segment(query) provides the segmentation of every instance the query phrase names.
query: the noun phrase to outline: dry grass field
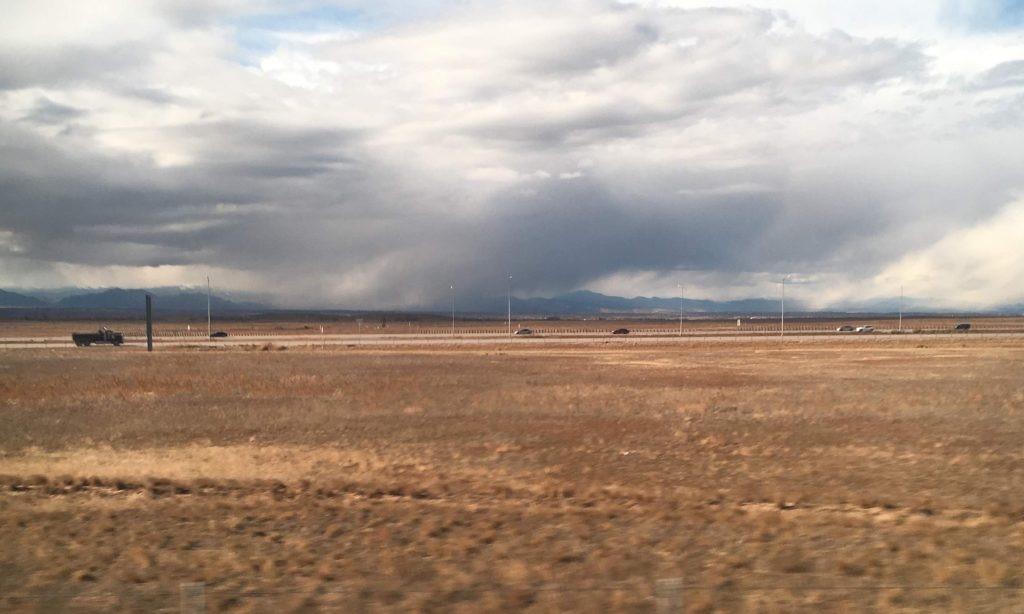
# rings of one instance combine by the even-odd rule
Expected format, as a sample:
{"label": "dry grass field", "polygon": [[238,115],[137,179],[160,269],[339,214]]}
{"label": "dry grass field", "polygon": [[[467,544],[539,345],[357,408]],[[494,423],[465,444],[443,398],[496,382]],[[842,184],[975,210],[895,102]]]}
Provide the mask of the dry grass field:
{"label": "dry grass field", "polygon": [[829,338],[714,340],[570,346],[497,343],[484,347],[141,351],[125,348],[0,350],[0,609],[7,611],[177,611],[179,582],[204,582],[208,611],[417,611],[654,612],[658,578],[682,578],[685,611],[1021,612],[1024,600],[1024,337],[942,336],[837,342]]}

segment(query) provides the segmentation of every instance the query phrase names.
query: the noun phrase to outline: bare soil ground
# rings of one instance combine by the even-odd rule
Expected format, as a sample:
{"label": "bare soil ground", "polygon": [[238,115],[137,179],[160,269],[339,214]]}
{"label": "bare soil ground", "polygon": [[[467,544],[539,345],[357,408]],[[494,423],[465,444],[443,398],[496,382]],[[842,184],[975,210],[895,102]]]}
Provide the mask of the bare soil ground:
{"label": "bare soil ground", "polygon": [[177,611],[179,582],[205,582],[208,611],[655,611],[658,578],[682,577],[686,611],[903,611],[1020,612],[1024,604],[1024,337],[942,337],[837,343],[829,338],[580,346],[496,344],[492,347],[147,352],[109,348],[0,351],[0,611]]}

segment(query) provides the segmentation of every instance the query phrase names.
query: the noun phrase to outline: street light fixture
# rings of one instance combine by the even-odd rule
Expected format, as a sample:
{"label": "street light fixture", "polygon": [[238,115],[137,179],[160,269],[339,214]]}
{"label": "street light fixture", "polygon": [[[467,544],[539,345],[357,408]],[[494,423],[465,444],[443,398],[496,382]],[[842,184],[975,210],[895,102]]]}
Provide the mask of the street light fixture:
{"label": "street light fixture", "polygon": [[791,275],[787,274],[782,278],[781,285],[782,290],[781,293],[781,303],[780,336],[784,336],[785,312],[785,284],[787,280]]}
{"label": "street light fixture", "polygon": [[900,287],[899,318],[899,322],[898,329],[901,334],[902,331],[902,315],[904,295],[904,289],[902,284]]}
{"label": "street light fixture", "polygon": [[676,284],[680,292],[680,305],[679,328],[679,336],[681,337],[683,333],[683,323],[684,301],[684,289],[682,284]]}

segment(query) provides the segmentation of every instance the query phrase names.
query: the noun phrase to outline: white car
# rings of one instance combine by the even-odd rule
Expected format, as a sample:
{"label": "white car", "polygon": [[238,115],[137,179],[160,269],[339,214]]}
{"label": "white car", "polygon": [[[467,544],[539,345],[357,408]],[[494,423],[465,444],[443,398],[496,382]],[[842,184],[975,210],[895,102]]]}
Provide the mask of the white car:
{"label": "white car", "polygon": [[860,333],[869,333],[874,332],[875,328],[869,325],[864,325],[856,327],[855,332]]}

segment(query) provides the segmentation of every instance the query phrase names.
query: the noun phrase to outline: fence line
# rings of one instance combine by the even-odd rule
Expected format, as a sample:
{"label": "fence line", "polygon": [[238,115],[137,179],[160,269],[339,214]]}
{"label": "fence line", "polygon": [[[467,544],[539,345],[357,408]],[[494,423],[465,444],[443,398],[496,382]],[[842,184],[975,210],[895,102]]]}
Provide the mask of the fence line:
{"label": "fence line", "polygon": [[[397,327],[393,330],[375,328],[360,332],[353,331],[320,333],[311,331],[255,331],[229,332],[229,338],[265,338],[298,337],[316,339],[326,336],[333,337],[341,336],[380,335],[403,337],[419,335],[440,336],[453,336],[452,328],[448,327],[425,327],[402,330]],[[778,325],[764,324],[739,327],[683,327],[682,336],[717,335],[725,334],[742,336],[757,333],[771,333],[778,334],[782,331]],[[603,336],[612,334],[613,328],[567,327],[534,327],[529,328],[534,335],[574,335]],[[643,327],[629,329],[629,334],[636,336],[658,336],[669,337],[680,336],[679,329],[668,327]],[[456,327],[454,336],[483,335],[508,337],[507,328]],[[789,333],[812,333],[829,334],[838,332],[834,327],[817,324],[787,324],[785,331]],[[154,337],[207,339],[206,332],[158,329],[154,331]],[[971,333],[955,333],[951,327],[905,327],[901,334],[933,334],[937,333],[966,334]],[[986,326],[973,326],[970,332],[1024,332],[1024,325],[1000,325]],[[124,329],[123,333],[128,337],[145,337],[145,329]],[[876,329],[875,335],[900,334],[897,329]],[[849,335],[864,335],[850,331]]]}

